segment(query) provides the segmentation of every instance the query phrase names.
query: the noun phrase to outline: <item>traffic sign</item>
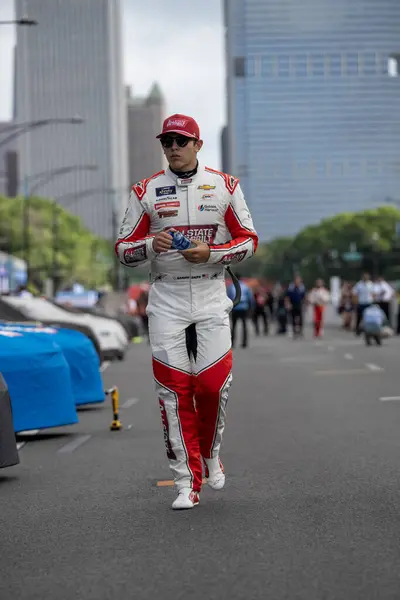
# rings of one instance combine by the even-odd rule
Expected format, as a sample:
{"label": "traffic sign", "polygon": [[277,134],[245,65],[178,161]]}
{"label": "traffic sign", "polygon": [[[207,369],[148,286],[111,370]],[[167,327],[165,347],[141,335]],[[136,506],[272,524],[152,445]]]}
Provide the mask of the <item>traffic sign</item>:
{"label": "traffic sign", "polygon": [[347,252],[343,254],[343,258],[345,261],[352,262],[359,261],[362,259],[363,255],[359,252]]}

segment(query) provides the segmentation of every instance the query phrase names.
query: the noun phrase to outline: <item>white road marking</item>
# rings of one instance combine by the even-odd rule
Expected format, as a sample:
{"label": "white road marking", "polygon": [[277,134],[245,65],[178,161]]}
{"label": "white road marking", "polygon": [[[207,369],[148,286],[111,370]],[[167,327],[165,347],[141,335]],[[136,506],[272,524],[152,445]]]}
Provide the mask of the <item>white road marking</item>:
{"label": "white road marking", "polygon": [[382,371],[385,369],[377,365],[368,363],[367,362],[366,367],[371,371]]}
{"label": "white road marking", "polygon": [[132,398],[127,400],[121,405],[122,410],[123,409],[129,408],[136,404],[140,401],[138,398]]}
{"label": "white road marking", "polygon": [[127,429],[130,430],[132,428],[133,424],[129,424],[131,425],[128,425]]}
{"label": "white road marking", "polygon": [[100,372],[104,372],[111,364],[111,362],[109,361],[105,361],[100,367]]}
{"label": "white road marking", "polygon": [[329,351],[334,351],[335,349],[335,347],[333,346],[328,346],[327,349]]}
{"label": "white road marking", "polygon": [[346,360],[351,360],[353,359],[353,355],[351,354],[345,354],[344,357]]}
{"label": "white road marking", "polygon": [[364,374],[368,374],[372,372],[368,370],[363,368],[358,368],[354,369],[336,369],[316,371],[313,373],[318,376],[335,375],[347,375]]}
{"label": "white road marking", "polygon": [[393,396],[391,397],[381,397],[379,400],[383,402],[394,401],[400,401],[400,396]]}
{"label": "white road marking", "polygon": [[19,450],[23,448],[26,444],[25,440],[24,442],[18,442],[17,445],[17,450]]}
{"label": "white road marking", "polygon": [[81,445],[86,442],[90,439],[91,435],[83,435],[76,437],[74,440],[62,447],[57,451],[60,453],[70,453],[72,452]]}

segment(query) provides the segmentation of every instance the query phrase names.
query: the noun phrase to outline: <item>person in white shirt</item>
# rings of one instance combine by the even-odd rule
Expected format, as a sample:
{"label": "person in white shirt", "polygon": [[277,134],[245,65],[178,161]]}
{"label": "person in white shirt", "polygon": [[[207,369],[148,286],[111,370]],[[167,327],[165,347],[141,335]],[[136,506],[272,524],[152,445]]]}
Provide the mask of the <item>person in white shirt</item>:
{"label": "person in white shirt", "polygon": [[390,321],[390,304],[395,292],[394,290],[381,275],[377,279],[374,285],[374,290],[375,300],[379,306],[384,312],[386,316],[388,321]]}
{"label": "person in white shirt", "polygon": [[329,301],[330,297],[328,290],[324,287],[324,283],[322,279],[317,279],[315,286],[311,291],[308,297],[309,303],[313,306],[314,336],[317,338],[322,336],[323,328],[323,324],[324,314],[325,308]]}
{"label": "person in white shirt", "polygon": [[374,285],[372,282],[368,273],[364,273],[363,278],[354,286],[353,290],[353,294],[357,299],[357,313],[356,328],[355,332],[357,336],[361,334],[361,329],[360,327],[364,310],[371,305],[374,300]]}

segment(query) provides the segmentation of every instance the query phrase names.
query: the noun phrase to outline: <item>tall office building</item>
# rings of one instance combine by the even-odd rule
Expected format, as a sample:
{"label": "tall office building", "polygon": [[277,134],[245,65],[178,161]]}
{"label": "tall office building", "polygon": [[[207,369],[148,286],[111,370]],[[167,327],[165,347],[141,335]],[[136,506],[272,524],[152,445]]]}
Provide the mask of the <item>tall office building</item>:
{"label": "tall office building", "polygon": [[[86,120],[82,125],[56,124],[38,128],[19,138],[21,178],[29,177],[32,184],[38,174],[70,166],[98,165],[98,172],[73,172],[56,177],[38,190],[37,195],[55,198],[69,210],[82,217],[85,224],[95,233],[110,239],[114,237],[113,214],[114,209],[114,221],[118,221],[127,201],[128,193],[126,115],[126,108],[122,69],[122,42],[120,0],[29,0],[27,6],[30,17],[38,21],[37,27],[21,27],[17,29],[16,72],[16,119],[21,122],[48,119],[63,119],[78,116]],[[25,14],[26,4],[25,0],[16,0],[16,15],[18,19]],[[83,192],[81,199],[72,196]]]}
{"label": "tall office building", "polygon": [[228,119],[228,132],[230,155],[230,171],[240,177],[261,239],[266,240],[279,235],[292,235],[307,225],[340,212],[366,209],[375,206],[387,197],[397,197],[400,184],[400,122],[397,116],[400,93],[400,80],[388,75],[388,57],[399,48],[400,20],[400,0],[243,0],[225,0]]}
{"label": "tall office building", "polygon": [[160,133],[165,116],[165,100],[159,86],[155,83],[152,87],[147,97],[134,96],[130,87],[126,87],[128,130],[129,178],[131,184],[162,170],[166,165],[165,159],[160,142],[155,137]]}

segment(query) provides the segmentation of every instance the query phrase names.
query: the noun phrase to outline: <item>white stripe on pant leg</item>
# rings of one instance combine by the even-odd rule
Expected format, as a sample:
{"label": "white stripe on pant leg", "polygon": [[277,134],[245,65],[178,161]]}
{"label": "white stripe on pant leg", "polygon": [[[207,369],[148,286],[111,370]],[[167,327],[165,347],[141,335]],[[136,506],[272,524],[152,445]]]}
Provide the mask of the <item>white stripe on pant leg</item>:
{"label": "white stripe on pant leg", "polygon": [[219,399],[219,405],[218,414],[216,422],[215,432],[210,454],[211,458],[215,458],[219,456],[219,453],[222,440],[223,432],[225,427],[226,417],[226,408],[228,400],[229,389],[231,385],[232,381],[232,372],[230,372],[221,389]]}
{"label": "white stripe on pant leg", "polygon": [[[156,379],[156,390],[160,399],[163,401],[168,425],[169,434],[168,438],[173,452],[174,452],[176,459],[168,459],[170,468],[174,475],[174,480],[178,488],[183,487],[193,487],[194,477],[189,465],[189,455],[185,444],[178,411],[179,407],[177,393],[163,385]],[[168,452],[167,440],[165,438],[166,451]],[[167,434],[164,429],[164,436]]]}

